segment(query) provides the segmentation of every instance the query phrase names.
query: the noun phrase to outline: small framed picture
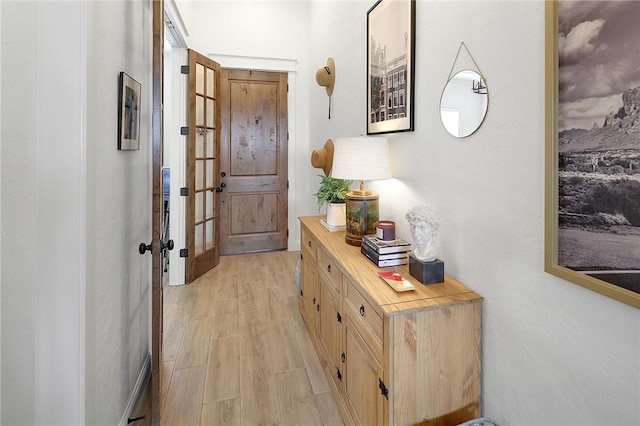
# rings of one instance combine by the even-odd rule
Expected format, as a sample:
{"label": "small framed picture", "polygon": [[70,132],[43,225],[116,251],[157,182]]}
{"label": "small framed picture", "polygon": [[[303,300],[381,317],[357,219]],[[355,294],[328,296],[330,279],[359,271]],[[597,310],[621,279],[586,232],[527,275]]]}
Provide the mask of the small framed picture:
{"label": "small framed picture", "polygon": [[118,150],[139,150],[140,144],[140,113],[141,91],[141,84],[125,73],[120,71],[119,80],[118,124]]}

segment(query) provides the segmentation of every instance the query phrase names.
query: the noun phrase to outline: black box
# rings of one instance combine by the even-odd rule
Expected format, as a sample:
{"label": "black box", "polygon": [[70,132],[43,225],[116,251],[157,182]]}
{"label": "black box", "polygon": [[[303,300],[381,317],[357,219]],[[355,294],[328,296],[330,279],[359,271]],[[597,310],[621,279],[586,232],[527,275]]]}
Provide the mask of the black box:
{"label": "black box", "polygon": [[417,259],[411,254],[409,257],[409,271],[411,276],[423,284],[427,284],[444,283],[444,262],[438,259],[434,260],[435,261],[424,262]]}

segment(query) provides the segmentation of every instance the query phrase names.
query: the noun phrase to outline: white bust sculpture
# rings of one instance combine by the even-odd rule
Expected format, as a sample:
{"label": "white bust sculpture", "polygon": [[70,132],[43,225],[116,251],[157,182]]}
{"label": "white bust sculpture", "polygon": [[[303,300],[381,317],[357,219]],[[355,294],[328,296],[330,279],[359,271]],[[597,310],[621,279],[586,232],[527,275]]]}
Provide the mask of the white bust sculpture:
{"label": "white bust sculpture", "polygon": [[420,261],[427,262],[433,261],[437,259],[436,245],[437,237],[437,231],[439,227],[439,219],[434,210],[426,206],[415,206],[406,213],[405,217],[409,223],[411,232],[415,246],[413,252],[413,256]]}

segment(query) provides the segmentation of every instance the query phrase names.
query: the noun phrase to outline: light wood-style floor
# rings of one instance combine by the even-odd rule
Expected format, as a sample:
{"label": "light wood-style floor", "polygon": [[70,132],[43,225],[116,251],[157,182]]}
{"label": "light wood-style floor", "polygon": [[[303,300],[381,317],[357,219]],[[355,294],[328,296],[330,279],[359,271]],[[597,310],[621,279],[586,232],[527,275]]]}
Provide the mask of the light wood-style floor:
{"label": "light wood-style floor", "polygon": [[164,287],[164,317],[161,418],[161,425],[339,425],[343,423],[298,308],[295,284],[295,273],[299,252],[282,252],[221,257],[220,265],[193,283],[185,286]]}

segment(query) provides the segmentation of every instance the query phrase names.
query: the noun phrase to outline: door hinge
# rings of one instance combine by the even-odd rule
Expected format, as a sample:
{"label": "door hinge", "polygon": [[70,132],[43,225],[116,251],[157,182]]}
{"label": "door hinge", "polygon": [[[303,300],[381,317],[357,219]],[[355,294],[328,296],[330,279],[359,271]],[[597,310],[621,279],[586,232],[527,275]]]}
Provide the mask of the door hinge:
{"label": "door hinge", "polygon": [[288,179],[287,184],[286,188],[287,187],[288,190],[290,187],[290,183]]}
{"label": "door hinge", "polygon": [[300,296],[303,296],[303,289],[300,289]]}
{"label": "door hinge", "polygon": [[387,399],[388,399],[388,390],[384,383],[380,378],[379,380],[379,387],[382,395]]}
{"label": "door hinge", "polygon": [[337,376],[340,381],[342,381],[342,374],[340,370],[338,368],[337,371]]}
{"label": "door hinge", "polygon": [[180,134],[184,136],[189,135],[189,128],[187,126],[183,126],[181,127],[180,128]]}
{"label": "door hinge", "polygon": [[287,94],[289,91],[289,85],[288,82],[286,88],[287,86]]}
{"label": "door hinge", "polygon": [[287,239],[289,236],[289,229],[287,229],[287,234],[286,232]]}
{"label": "door hinge", "polygon": [[181,73],[182,74],[186,74],[187,76],[190,72],[190,67],[187,65],[182,65],[180,69]]}
{"label": "door hinge", "polygon": [[289,136],[289,132],[287,132],[287,141],[289,141],[290,137]]}
{"label": "door hinge", "polygon": [[188,249],[184,248],[179,251],[179,257],[183,258],[187,258],[188,256]]}
{"label": "door hinge", "polygon": [[342,318],[340,313],[338,311],[337,314],[337,321],[341,323],[342,322]]}

